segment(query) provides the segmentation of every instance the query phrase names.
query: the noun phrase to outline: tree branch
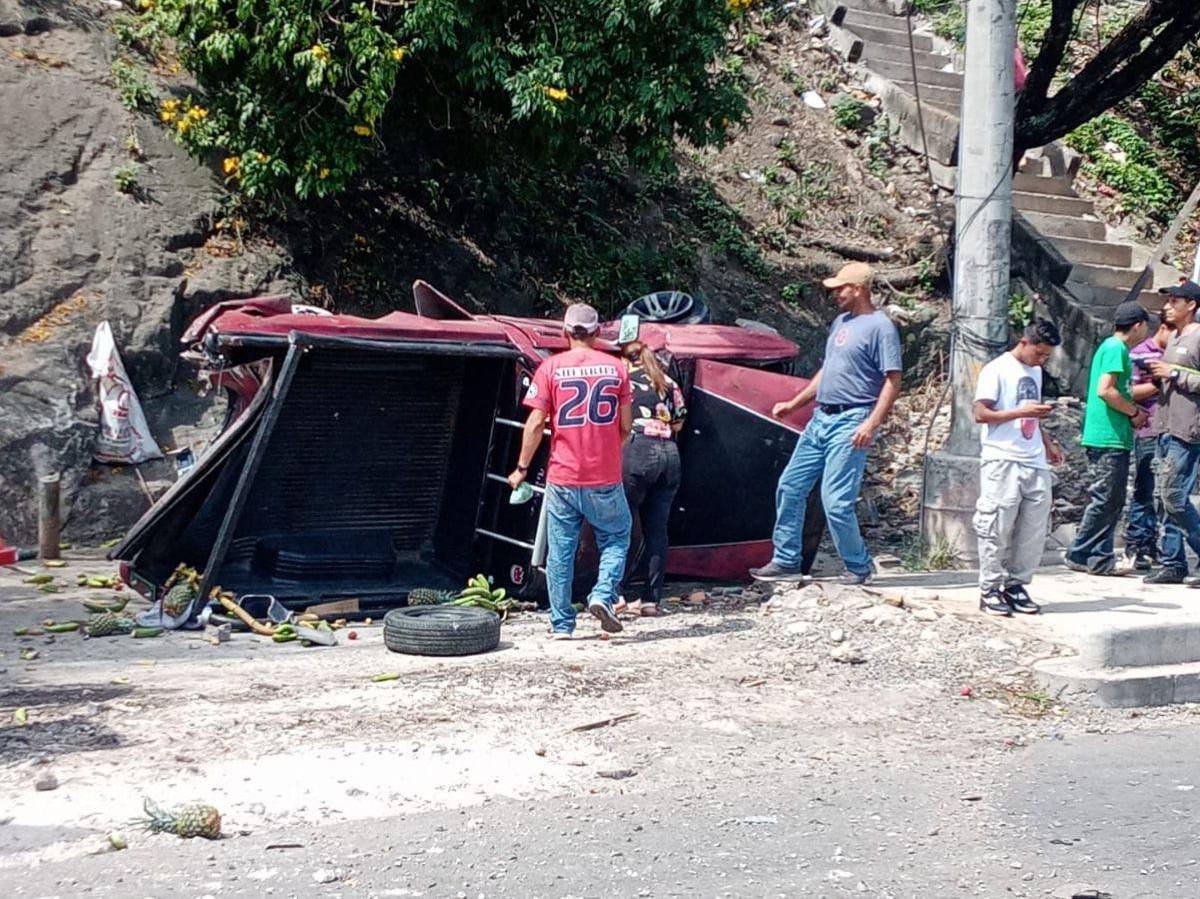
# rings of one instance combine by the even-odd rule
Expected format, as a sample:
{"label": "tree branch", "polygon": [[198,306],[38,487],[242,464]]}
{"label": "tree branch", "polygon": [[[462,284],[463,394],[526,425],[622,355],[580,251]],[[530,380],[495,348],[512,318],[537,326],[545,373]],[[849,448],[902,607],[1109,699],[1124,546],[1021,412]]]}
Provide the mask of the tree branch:
{"label": "tree branch", "polygon": [[1077,74],[1052,97],[1022,99],[1018,112],[1015,139],[1016,153],[1045,144],[1066,134],[1132,95],[1200,33],[1200,7],[1191,0],[1149,0],[1133,19]]}
{"label": "tree branch", "polygon": [[1051,20],[1038,53],[1030,68],[1025,86],[1019,98],[1018,109],[1018,119],[1044,108],[1052,81],[1060,66],[1073,31],[1075,9],[1084,0],[1053,0]]}

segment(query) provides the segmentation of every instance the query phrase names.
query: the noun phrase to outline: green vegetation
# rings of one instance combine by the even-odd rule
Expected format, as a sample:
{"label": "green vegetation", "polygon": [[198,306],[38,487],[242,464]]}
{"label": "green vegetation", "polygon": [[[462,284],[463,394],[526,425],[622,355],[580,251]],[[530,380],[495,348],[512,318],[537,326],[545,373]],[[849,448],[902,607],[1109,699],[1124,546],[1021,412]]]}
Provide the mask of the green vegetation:
{"label": "green vegetation", "polygon": [[113,60],[110,70],[114,86],[119,93],[123,107],[132,111],[148,111],[154,109],[157,99],[157,95],[143,67],[123,56]]}
{"label": "green vegetation", "polygon": [[954,544],[944,537],[938,537],[931,543],[914,538],[901,549],[901,566],[905,571],[916,572],[954,570],[962,567],[963,561]]}
{"label": "green vegetation", "polygon": [[119,192],[135,196],[140,190],[140,167],[137,163],[131,162],[122,165],[115,170],[113,177],[116,188]]}
{"label": "green vegetation", "polygon": [[1033,320],[1035,312],[1031,298],[1022,293],[1014,293],[1010,295],[1009,308],[1009,323],[1012,330],[1019,333]]}
{"label": "green vegetation", "polygon": [[1132,123],[1113,114],[1107,113],[1081,127],[1068,136],[1067,143],[1087,156],[1084,170],[1119,191],[1121,208],[1127,212],[1146,216],[1161,223],[1167,222],[1175,214],[1181,201],[1180,193],[1164,172],[1160,153],[1137,131]]}
{"label": "green vegetation", "polygon": [[866,130],[870,107],[862,101],[848,95],[841,95],[832,102],[833,118],[836,125],[842,129],[860,132]]}
{"label": "green vegetation", "polygon": [[671,170],[677,138],[701,146],[719,144],[746,113],[743,85],[726,44],[727,30],[750,4],[723,0],[571,0],[551,5],[481,4],[465,0],[411,0],[405,3],[365,4],[343,0],[270,0],[257,4],[220,0],[156,0],[133,22],[120,25],[126,41],[152,52],[171,45],[206,93],[163,109],[160,117],[196,157],[221,156],[230,185],[249,198],[265,200],[330,196],[345,191],[398,136],[432,125],[461,134],[461,145],[485,154],[499,145],[547,168],[568,169],[606,149],[618,148],[645,171]]}

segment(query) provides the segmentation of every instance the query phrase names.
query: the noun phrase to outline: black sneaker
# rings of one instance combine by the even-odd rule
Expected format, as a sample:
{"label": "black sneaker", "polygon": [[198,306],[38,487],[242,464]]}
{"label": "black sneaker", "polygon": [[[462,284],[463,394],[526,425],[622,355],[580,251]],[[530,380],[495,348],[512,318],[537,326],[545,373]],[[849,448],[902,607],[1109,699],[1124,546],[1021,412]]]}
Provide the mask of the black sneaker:
{"label": "black sneaker", "polygon": [[1153,570],[1156,561],[1153,556],[1145,553],[1137,553],[1134,559],[1133,566],[1135,571],[1144,572],[1149,572]]}
{"label": "black sneaker", "polygon": [[1011,617],[1012,610],[1004,594],[998,589],[993,588],[982,592],[980,600],[980,610],[986,614],[1004,617]]}
{"label": "black sneaker", "polygon": [[1151,574],[1146,576],[1143,581],[1144,583],[1155,584],[1183,584],[1189,572],[1178,568],[1166,566]]}
{"label": "black sneaker", "polygon": [[772,561],[763,567],[750,569],[749,574],[754,580],[764,582],[789,581],[798,581],[804,578],[801,572],[800,566],[785,566]]}
{"label": "black sneaker", "polygon": [[1003,590],[1003,595],[1012,611],[1024,614],[1038,614],[1041,610],[1040,605],[1033,601],[1023,585],[1011,585]]}

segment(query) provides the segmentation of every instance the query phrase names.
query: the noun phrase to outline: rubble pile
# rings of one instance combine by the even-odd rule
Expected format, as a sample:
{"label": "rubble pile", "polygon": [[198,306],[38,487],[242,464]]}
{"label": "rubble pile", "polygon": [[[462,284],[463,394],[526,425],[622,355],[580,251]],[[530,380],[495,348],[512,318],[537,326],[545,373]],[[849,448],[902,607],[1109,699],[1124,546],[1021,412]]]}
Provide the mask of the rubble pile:
{"label": "rubble pile", "polygon": [[762,648],[760,659],[765,667],[780,670],[785,678],[809,681],[815,673],[835,674],[839,668],[852,667],[855,679],[896,683],[926,682],[954,692],[964,687],[1015,703],[1031,692],[1030,671],[1033,661],[1058,653],[1054,644],[1000,628],[987,619],[948,612],[935,593],[844,586],[816,581],[805,586],[779,585],[760,593],[757,588],[731,589],[712,598],[713,610],[744,611],[758,616],[753,638]]}

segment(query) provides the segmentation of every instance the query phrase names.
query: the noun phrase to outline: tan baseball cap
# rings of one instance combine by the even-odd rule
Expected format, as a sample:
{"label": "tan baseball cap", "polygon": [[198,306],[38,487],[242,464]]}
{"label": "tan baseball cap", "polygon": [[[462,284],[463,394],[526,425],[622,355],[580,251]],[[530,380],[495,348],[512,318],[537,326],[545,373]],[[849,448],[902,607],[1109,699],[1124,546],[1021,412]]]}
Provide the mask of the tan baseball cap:
{"label": "tan baseball cap", "polygon": [[842,267],[834,277],[826,279],[822,282],[825,287],[831,289],[849,285],[870,286],[873,280],[874,272],[870,266],[861,262],[852,262]]}

